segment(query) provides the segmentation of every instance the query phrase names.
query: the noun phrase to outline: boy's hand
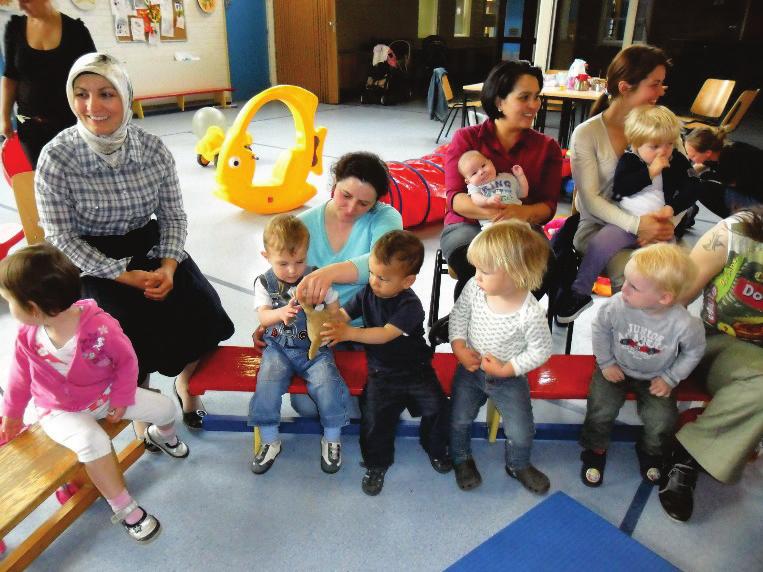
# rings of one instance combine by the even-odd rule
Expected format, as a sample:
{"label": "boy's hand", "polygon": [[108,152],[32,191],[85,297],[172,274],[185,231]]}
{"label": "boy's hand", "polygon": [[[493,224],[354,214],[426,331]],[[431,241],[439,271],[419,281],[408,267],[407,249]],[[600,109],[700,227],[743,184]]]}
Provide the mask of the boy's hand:
{"label": "boy's hand", "polygon": [[2,422],[0,425],[0,441],[9,441],[19,434],[23,426],[23,420],[19,418],[6,417],[2,417]]}
{"label": "boy's hand", "polygon": [[288,304],[278,309],[280,319],[285,325],[289,325],[296,317],[301,309],[296,299],[297,298],[292,298]]}
{"label": "boy's hand", "polygon": [[482,359],[479,353],[464,344],[457,347],[453,347],[453,352],[456,356],[458,360],[464,367],[467,371],[472,372],[476,371],[480,367]]}
{"label": "boy's hand", "polygon": [[349,340],[349,334],[352,328],[348,323],[340,321],[322,323],[323,328],[320,333],[322,340],[327,343],[330,348],[340,342]]}
{"label": "boy's hand", "polygon": [[671,393],[672,389],[664,380],[661,376],[657,376],[651,380],[650,386],[649,390],[652,395],[659,397],[668,397]]}
{"label": "boy's hand", "polygon": [[109,410],[106,417],[106,420],[111,423],[116,423],[120,421],[123,417],[126,411],[126,407],[117,407]]}
{"label": "boy's hand", "polygon": [[601,369],[602,374],[606,380],[614,383],[622,382],[625,378],[624,372],[622,370],[619,365],[615,364]]}
{"label": "boy's hand", "polygon": [[648,169],[650,178],[653,179],[669,166],[669,157],[662,154],[658,154],[649,166]]}
{"label": "boy's hand", "polygon": [[480,367],[485,373],[494,377],[510,377],[508,376],[505,368],[506,364],[489,353],[482,357]]}

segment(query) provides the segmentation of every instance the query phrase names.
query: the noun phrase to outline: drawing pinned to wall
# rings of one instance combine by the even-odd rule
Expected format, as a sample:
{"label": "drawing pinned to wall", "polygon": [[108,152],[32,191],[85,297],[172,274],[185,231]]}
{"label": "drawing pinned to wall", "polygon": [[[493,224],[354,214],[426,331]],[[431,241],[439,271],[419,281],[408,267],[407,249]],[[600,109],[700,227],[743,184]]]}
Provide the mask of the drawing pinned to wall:
{"label": "drawing pinned to wall", "polygon": [[96,0],[71,0],[74,5],[79,9],[83,11],[92,11],[95,7]]}
{"label": "drawing pinned to wall", "polygon": [[[114,28],[117,41],[122,42],[140,42],[155,46],[164,41],[187,41],[184,5],[184,0],[109,0],[114,21]],[[136,19],[141,21],[143,35],[141,37],[137,25],[133,23]]]}
{"label": "drawing pinned to wall", "polygon": [[208,13],[212,13],[216,6],[217,0],[198,0],[199,6],[203,12]]}

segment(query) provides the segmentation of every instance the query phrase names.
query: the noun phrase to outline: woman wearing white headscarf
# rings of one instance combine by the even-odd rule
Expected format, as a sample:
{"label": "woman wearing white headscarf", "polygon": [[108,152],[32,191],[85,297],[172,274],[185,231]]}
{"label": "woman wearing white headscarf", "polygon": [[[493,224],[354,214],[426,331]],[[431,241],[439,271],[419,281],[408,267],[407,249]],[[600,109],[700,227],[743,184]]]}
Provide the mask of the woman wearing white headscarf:
{"label": "woman wearing white headscarf", "polygon": [[234,326],[223,309],[218,295],[184,249],[187,225],[174,159],[160,139],[131,124],[132,88],[126,71],[116,58],[93,52],[76,60],[69,74],[66,89],[69,102],[78,124],[61,132],[43,148],[36,171],[35,188],[41,224],[47,238],[81,269],[83,276],[83,296],[94,298],[102,308],[118,319],[133,344],[140,363],[139,383],[146,382],[150,373],[156,371],[168,376],[177,376],[175,389],[184,412],[184,422],[191,428],[199,428],[204,411],[188,393],[188,380],[201,356],[232,335]]}

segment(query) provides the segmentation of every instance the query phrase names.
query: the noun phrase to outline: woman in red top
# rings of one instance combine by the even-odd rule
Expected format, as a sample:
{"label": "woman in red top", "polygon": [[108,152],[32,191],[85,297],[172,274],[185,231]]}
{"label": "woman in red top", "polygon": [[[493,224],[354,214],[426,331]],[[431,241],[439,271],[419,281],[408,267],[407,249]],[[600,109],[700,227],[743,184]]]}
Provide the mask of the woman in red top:
{"label": "woman in red top", "polygon": [[[481,95],[482,105],[489,119],[482,124],[463,128],[456,132],[449,147],[445,164],[445,180],[447,191],[447,210],[444,229],[441,236],[441,248],[445,258],[458,277],[454,295],[457,298],[466,282],[475,274],[475,269],[466,259],[467,248],[481,228],[476,219],[506,220],[516,218],[537,225],[547,222],[555,215],[561,184],[561,169],[562,157],[559,145],[551,138],[532,129],[533,121],[541,105],[540,94],[543,81],[541,69],[525,61],[504,61],[493,67],[484,84]],[[497,172],[510,172],[514,164],[522,167],[529,183],[529,192],[520,205],[501,205],[477,206],[467,193],[465,178],[459,173],[458,162],[462,154],[469,150],[477,150],[494,163]]]}

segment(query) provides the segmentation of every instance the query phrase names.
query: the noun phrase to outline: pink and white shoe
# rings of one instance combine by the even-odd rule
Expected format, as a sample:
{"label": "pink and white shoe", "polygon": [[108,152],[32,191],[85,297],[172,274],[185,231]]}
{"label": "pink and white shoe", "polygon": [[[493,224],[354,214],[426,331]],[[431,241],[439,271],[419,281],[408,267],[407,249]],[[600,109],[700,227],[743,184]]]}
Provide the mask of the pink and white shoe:
{"label": "pink and white shoe", "polygon": [[58,501],[61,505],[65,504],[79,489],[77,485],[73,483],[66,483],[60,487],[55,491],[55,495]]}

